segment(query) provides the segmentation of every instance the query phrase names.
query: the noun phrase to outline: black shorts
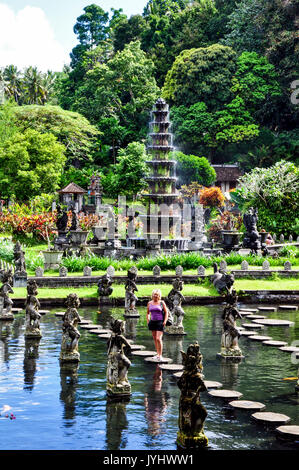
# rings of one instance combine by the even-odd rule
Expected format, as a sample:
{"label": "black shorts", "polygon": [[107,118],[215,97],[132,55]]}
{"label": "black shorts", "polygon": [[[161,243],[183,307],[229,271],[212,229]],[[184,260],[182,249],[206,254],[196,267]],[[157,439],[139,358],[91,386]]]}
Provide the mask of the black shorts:
{"label": "black shorts", "polygon": [[150,331],[164,331],[164,327],[163,322],[162,320],[158,321],[149,320],[148,327]]}

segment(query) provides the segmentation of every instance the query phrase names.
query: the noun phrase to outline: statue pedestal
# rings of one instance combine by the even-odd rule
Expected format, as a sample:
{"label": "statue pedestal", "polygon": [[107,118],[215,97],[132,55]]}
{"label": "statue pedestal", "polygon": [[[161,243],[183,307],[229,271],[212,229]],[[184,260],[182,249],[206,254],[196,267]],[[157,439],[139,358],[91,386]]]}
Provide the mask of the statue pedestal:
{"label": "statue pedestal", "polygon": [[60,356],[60,362],[63,363],[78,363],[80,360],[80,353],[77,351],[71,351],[69,352],[65,351],[61,351]]}
{"label": "statue pedestal", "polygon": [[230,348],[230,349],[225,348],[221,348],[221,352],[216,354],[218,358],[230,361],[240,361],[246,356],[242,355],[242,351],[239,348],[237,349]]}
{"label": "statue pedestal", "polygon": [[132,309],[126,308],[125,310],[124,317],[131,318],[139,318],[140,316],[140,315],[137,310],[136,308]]}
{"label": "statue pedestal", "polygon": [[26,272],[22,273],[18,273],[18,272],[14,274],[13,279],[13,286],[16,287],[27,287],[27,274]]}
{"label": "statue pedestal", "polygon": [[183,326],[171,325],[170,326],[166,326],[164,329],[164,333],[168,335],[186,335],[185,331]]}
{"label": "statue pedestal", "polygon": [[33,328],[27,327],[24,334],[26,340],[27,339],[38,339],[42,338],[42,336],[41,332],[39,328]]}
{"label": "statue pedestal", "polygon": [[106,388],[107,394],[109,397],[118,398],[127,397],[131,396],[131,385],[128,383],[118,384],[114,384],[107,382]]}
{"label": "statue pedestal", "polygon": [[190,449],[194,448],[195,449],[204,448],[208,446],[208,439],[206,435],[205,436],[204,431],[200,432],[195,435],[190,436],[187,434],[181,431],[180,430],[177,434],[177,438],[176,443],[179,449]]}
{"label": "statue pedestal", "polygon": [[6,314],[5,309],[0,313],[0,321],[13,321],[14,319],[14,315],[15,314],[11,313]]}

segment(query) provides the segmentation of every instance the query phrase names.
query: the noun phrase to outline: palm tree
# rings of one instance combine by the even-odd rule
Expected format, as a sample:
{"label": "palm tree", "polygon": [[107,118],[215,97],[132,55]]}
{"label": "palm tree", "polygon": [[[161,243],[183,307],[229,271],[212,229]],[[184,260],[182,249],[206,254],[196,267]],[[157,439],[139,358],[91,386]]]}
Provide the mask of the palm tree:
{"label": "palm tree", "polygon": [[15,65],[10,65],[4,68],[2,75],[4,83],[4,89],[5,95],[9,98],[14,98],[15,102],[19,104],[19,100],[22,93],[22,82],[21,73]]}
{"label": "palm tree", "polygon": [[39,72],[37,68],[31,66],[24,70],[24,78],[23,78],[25,94],[25,100],[26,104],[45,104],[47,97],[47,92],[44,84],[44,80],[43,75]]}

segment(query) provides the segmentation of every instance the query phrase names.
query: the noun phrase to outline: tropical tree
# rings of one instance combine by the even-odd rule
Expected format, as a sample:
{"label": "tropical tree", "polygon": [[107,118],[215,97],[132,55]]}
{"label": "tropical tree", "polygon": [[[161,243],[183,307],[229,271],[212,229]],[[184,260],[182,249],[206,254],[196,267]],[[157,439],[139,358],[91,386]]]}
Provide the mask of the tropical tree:
{"label": "tropical tree", "polygon": [[5,67],[2,75],[2,79],[4,83],[4,92],[7,97],[13,99],[17,103],[19,103],[22,92],[23,85],[22,81],[21,72],[17,67],[13,65],[8,65],[10,66]]}
{"label": "tropical tree", "polygon": [[200,157],[193,155],[185,155],[184,153],[176,151],[171,154],[171,157],[177,161],[176,172],[178,177],[178,181],[179,185],[189,185],[193,182],[196,182],[200,184],[205,186],[209,186],[215,182],[216,178],[216,173],[214,169],[205,157]]}

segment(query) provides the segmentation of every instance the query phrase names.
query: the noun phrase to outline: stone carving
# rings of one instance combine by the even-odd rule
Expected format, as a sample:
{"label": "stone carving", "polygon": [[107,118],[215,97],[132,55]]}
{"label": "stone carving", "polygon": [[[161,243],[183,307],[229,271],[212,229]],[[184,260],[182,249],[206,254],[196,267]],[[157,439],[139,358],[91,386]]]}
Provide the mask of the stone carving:
{"label": "stone carving", "polygon": [[135,294],[135,292],[139,290],[138,289],[136,283],[138,271],[136,267],[134,266],[128,270],[127,276],[127,280],[125,286],[125,315],[128,316],[139,316],[138,312],[136,308],[136,303],[138,299],[138,298]]}
{"label": "stone carving", "polygon": [[35,271],[35,276],[38,277],[43,277],[44,273],[44,271],[41,267],[37,267]]}
{"label": "stone carving", "polygon": [[39,313],[40,303],[36,297],[38,293],[37,289],[37,285],[35,280],[29,280],[27,286],[27,297],[25,305],[26,317],[26,321],[25,338],[41,338],[42,336],[40,329],[40,324],[41,314]]}
{"label": "stone carving", "polygon": [[153,275],[156,276],[156,277],[161,275],[161,269],[157,264],[155,267],[154,265],[153,271]]}
{"label": "stone carving", "polygon": [[78,216],[76,212],[74,207],[71,207],[71,213],[72,211],[71,219],[71,223],[70,230],[73,231],[77,231],[79,228],[79,221]]}
{"label": "stone carving", "polygon": [[172,324],[165,325],[165,333],[172,335],[185,335],[183,324],[183,320],[185,313],[181,305],[185,299],[182,293],[184,282],[179,278],[174,279],[172,284],[173,286],[172,290],[169,293],[167,299],[168,306],[170,311],[169,314],[168,322]]}
{"label": "stone carving", "polygon": [[246,229],[244,236],[243,243],[244,248],[250,248],[252,254],[257,254],[258,250],[260,247],[259,237],[259,233],[257,229],[258,216],[258,212],[256,208],[254,209],[251,207],[248,212],[244,214],[243,218],[243,222]]}
{"label": "stone carving", "polygon": [[22,249],[21,245],[19,241],[18,240],[15,244],[14,249],[14,256],[15,274],[17,274],[27,276],[26,270],[25,253]]}
{"label": "stone carving", "polygon": [[63,332],[62,337],[60,357],[60,362],[80,362],[80,354],[78,351],[78,344],[80,336],[81,336],[77,328],[77,326],[81,321],[80,317],[77,310],[80,305],[80,301],[78,295],[74,293],[69,294],[66,300],[66,305],[67,309],[62,319],[63,321],[62,330]]}
{"label": "stone carving", "polygon": [[202,266],[199,266],[197,272],[199,276],[205,276],[205,270],[204,266],[200,265]]}
{"label": "stone carving", "polygon": [[0,320],[13,320],[14,316],[12,310],[13,301],[9,298],[9,294],[14,292],[12,288],[13,279],[12,278],[12,269],[3,272],[2,279],[2,285],[0,289]]}
{"label": "stone carving", "polygon": [[83,275],[86,276],[91,276],[92,274],[92,268],[88,266],[85,266],[83,271]]}
{"label": "stone carving", "polygon": [[198,341],[188,346],[187,353],[181,351],[184,368],[182,376],[179,379],[177,384],[181,391],[179,406],[179,431],[177,435],[177,444],[179,448],[201,448],[208,446],[208,439],[204,433],[204,423],[207,416],[207,412],[200,400],[200,393],[207,390],[203,380],[202,371],[202,355],[200,351]]}
{"label": "stone carving", "polygon": [[289,235],[289,242],[292,243],[293,241],[293,236],[291,235]]}
{"label": "stone carving", "polygon": [[98,293],[99,297],[108,297],[112,294],[113,290],[113,289],[111,286],[113,282],[113,281],[109,275],[108,276],[108,273],[103,276],[100,279],[98,283]]}
{"label": "stone carving", "polygon": [[219,266],[219,270],[222,271],[226,271],[227,269],[227,264],[225,260],[221,260]]}
{"label": "stone carving", "polygon": [[106,271],[109,276],[112,277],[113,277],[115,273],[115,269],[114,267],[110,265],[107,269],[107,271]]}
{"label": "stone carving", "polygon": [[68,271],[66,267],[65,266],[61,266],[63,267],[60,267],[59,272],[59,276],[62,277],[67,277]]}
{"label": "stone carving", "polygon": [[114,320],[111,325],[112,333],[107,344],[108,348],[107,353],[108,357],[107,372],[107,383],[106,388],[108,396],[117,397],[131,396],[131,386],[128,380],[127,374],[131,363],[126,355],[131,351],[131,347],[124,335],[125,327],[125,322],[121,320]]}
{"label": "stone carving", "polygon": [[266,260],[263,262],[262,269],[265,271],[269,271],[270,267],[270,264],[268,260]]}
{"label": "stone carving", "polygon": [[241,349],[239,348],[238,341],[240,334],[236,326],[236,318],[242,318],[237,308],[237,300],[238,298],[235,289],[232,289],[231,292],[226,295],[226,305],[224,308],[222,316],[223,321],[223,325],[221,341],[221,349],[220,356],[226,358],[230,358],[243,357]]}
{"label": "stone carving", "polygon": [[289,262],[291,261],[286,261],[284,264],[284,270],[287,271],[291,271],[292,267],[291,263]]}
{"label": "stone carving", "polygon": [[247,271],[249,269],[249,265],[247,261],[245,260],[243,260],[241,264],[241,270]]}
{"label": "stone carving", "polygon": [[214,286],[220,294],[226,293],[230,291],[234,283],[235,279],[233,274],[229,274],[225,272],[221,272],[218,270],[218,266],[215,262],[213,266],[214,270],[214,274],[211,276],[211,280]]}
{"label": "stone carving", "polygon": [[65,233],[67,230],[68,218],[67,212],[61,208],[60,204],[58,204],[57,207],[57,216],[56,225],[58,232],[59,235],[61,231],[63,233]]}
{"label": "stone carving", "polygon": [[179,265],[180,266],[177,266],[175,270],[176,276],[181,277],[182,277],[183,273],[183,267]]}
{"label": "stone carving", "polygon": [[283,234],[281,234],[280,237],[280,242],[283,243],[284,243],[285,239]]}

